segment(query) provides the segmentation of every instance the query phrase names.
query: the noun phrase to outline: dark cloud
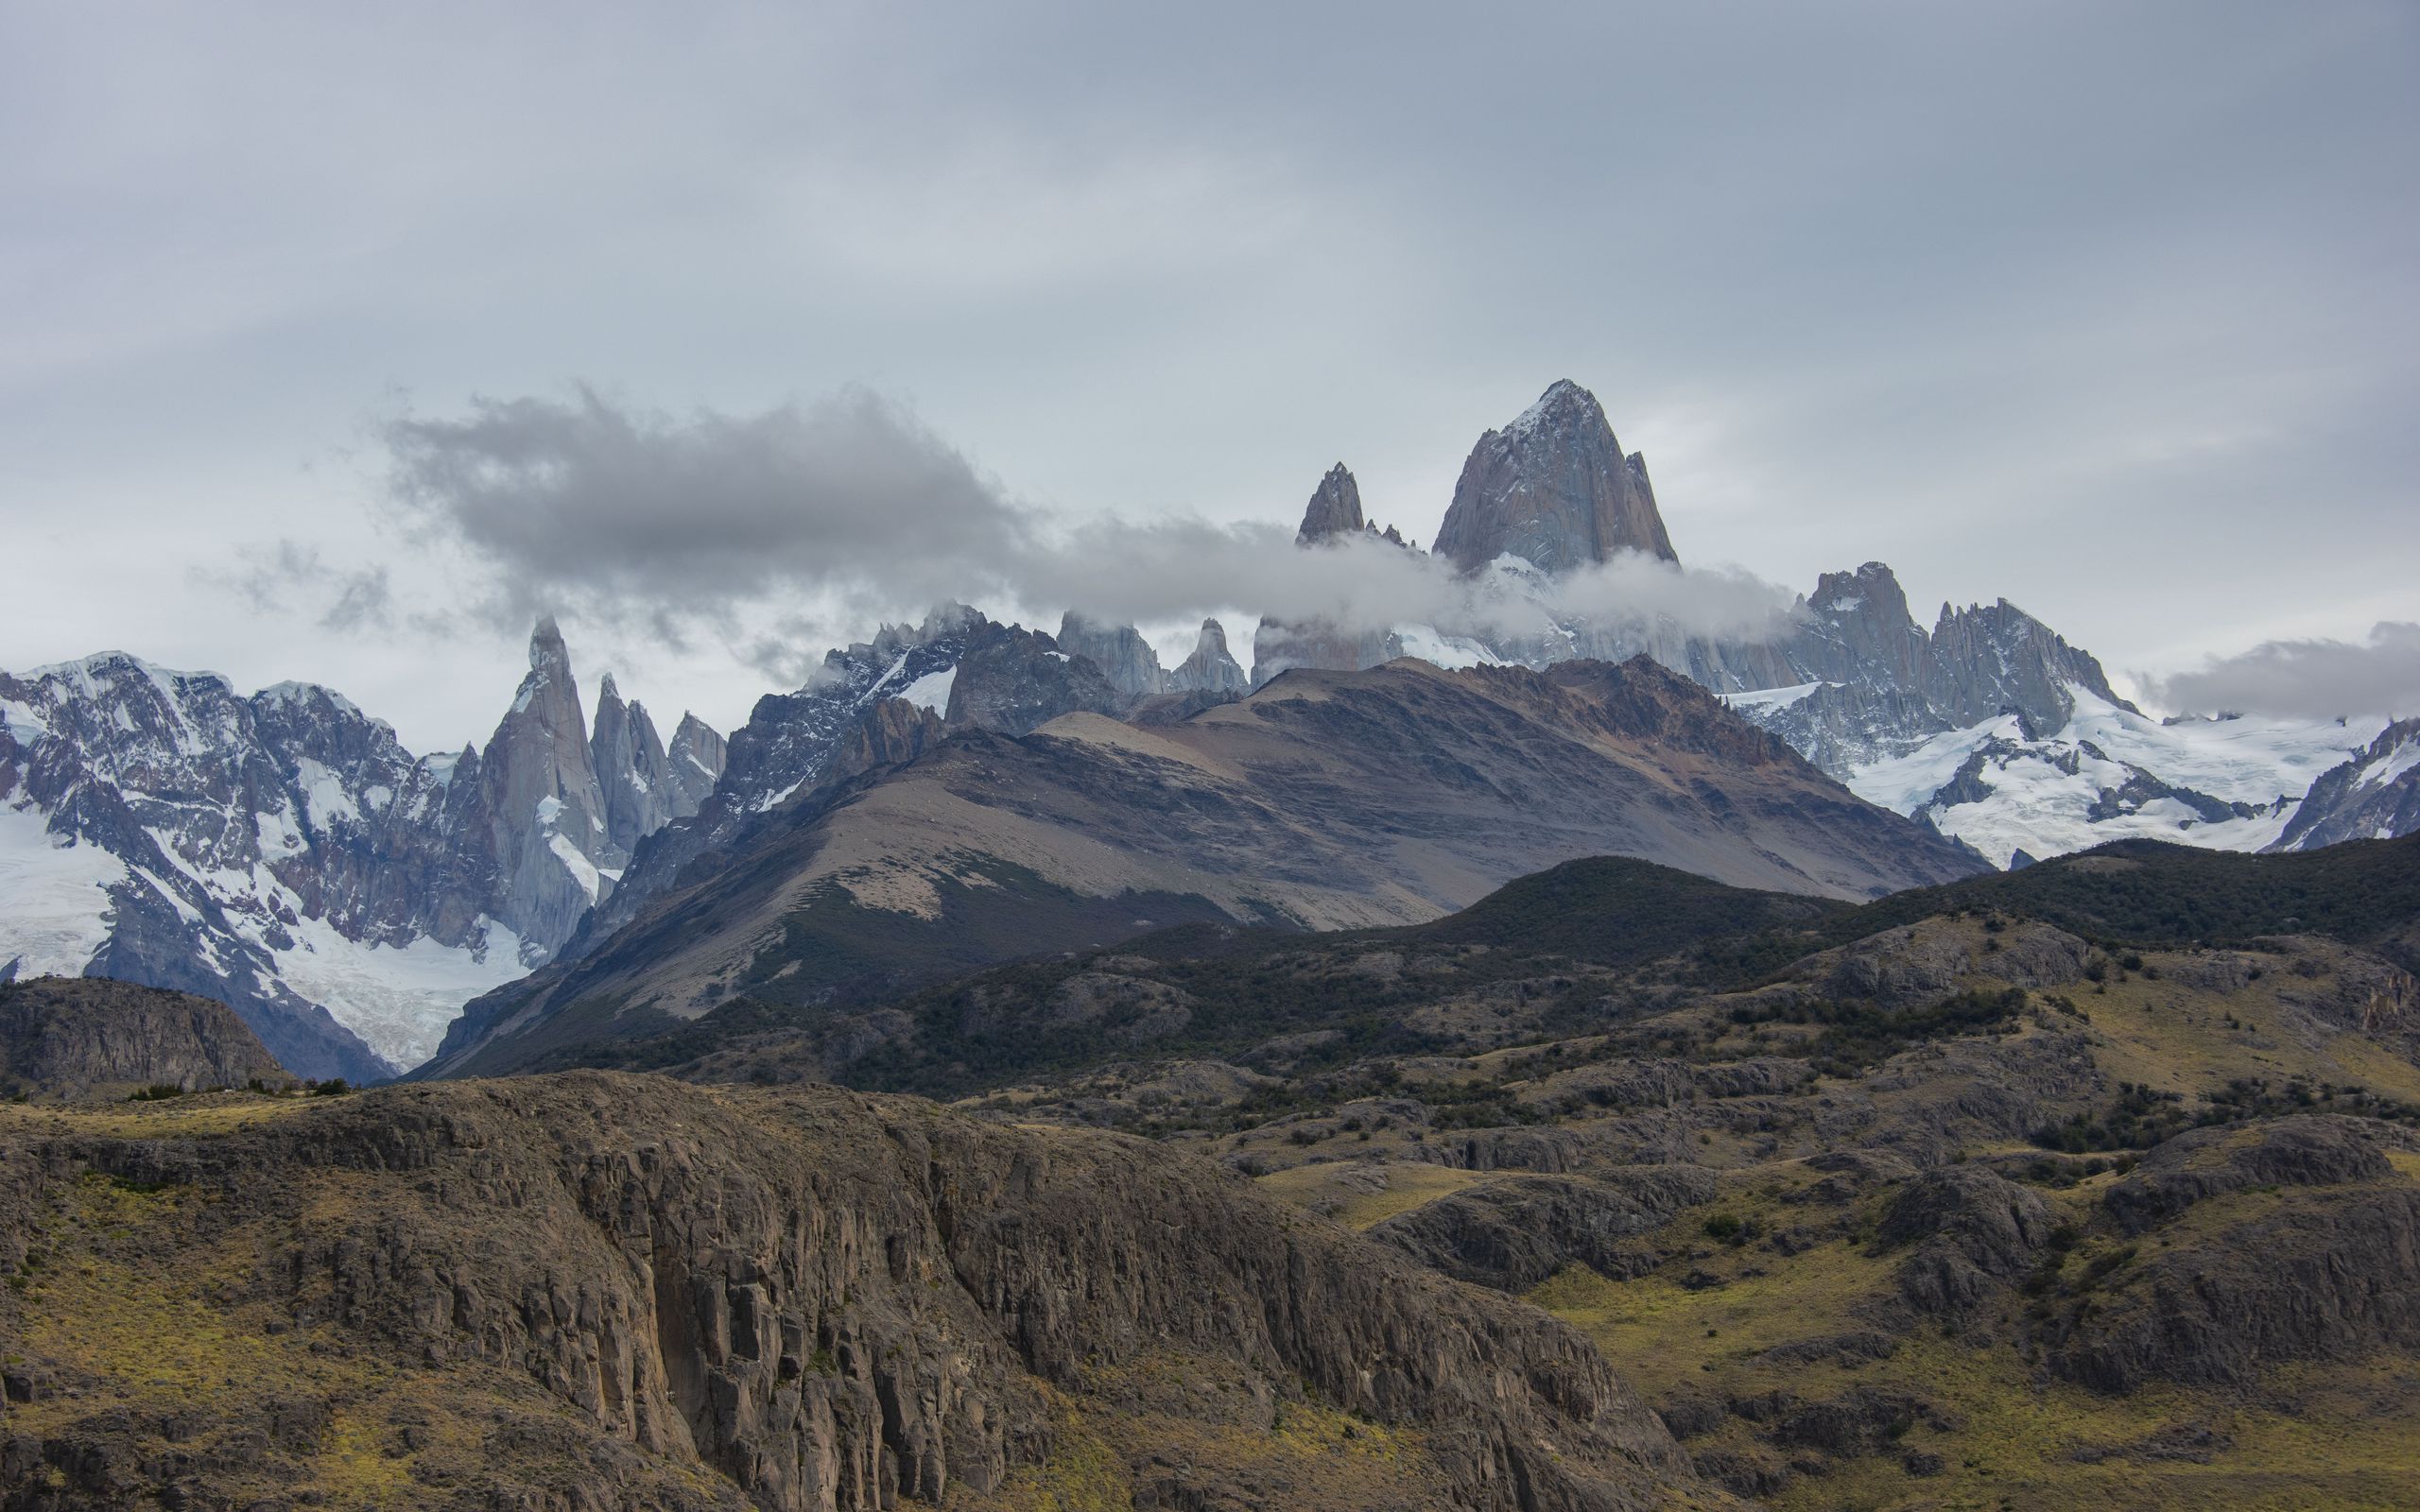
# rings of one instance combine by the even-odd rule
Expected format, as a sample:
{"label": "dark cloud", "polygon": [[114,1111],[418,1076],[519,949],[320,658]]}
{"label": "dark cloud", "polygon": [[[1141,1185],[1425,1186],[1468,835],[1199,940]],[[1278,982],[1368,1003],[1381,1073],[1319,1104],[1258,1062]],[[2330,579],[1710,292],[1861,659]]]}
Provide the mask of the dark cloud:
{"label": "dark cloud", "polygon": [[[389,494],[411,526],[433,544],[459,550],[488,570],[490,599],[512,615],[565,607],[609,622],[643,621],[667,640],[697,625],[735,626],[744,608],[804,597],[823,607],[822,623],[855,624],[957,599],[1046,613],[1069,606],[1112,621],[1190,619],[1225,608],[1366,627],[1415,620],[1455,629],[1535,630],[1566,607],[1609,622],[1664,620],[1694,632],[1750,638],[1770,632],[1790,611],[1790,594],[1740,573],[1688,571],[1643,558],[1625,558],[1539,590],[1461,580],[1441,559],[1364,536],[1308,552],[1295,547],[1290,525],[1262,522],[1219,524],[1183,516],[1065,522],[1017,503],[907,409],[866,388],[737,418],[702,409],[682,417],[632,410],[583,386],[566,399],[476,400],[462,418],[397,418],[383,428],[391,457]],[[783,629],[749,641],[742,654],[767,671],[793,672],[814,619],[791,615]]]}
{"label": "dark cloud", "polygon": [[728,605],[764,598],[778,589],[914,601],[997,591],[1001,565],[1022,549],[1028,524],[962,456],[900,407],[863,388],[738,418],[702,410],[682,418],[622,406],[583,386],[570,399],[478,400],[458,419],[395,418],[383,428],[391,461],[389,492],[408,524],[486,564],[514,614],[571,603],[608,619],[653,616],[666,623],[717,616]]}
{"label": "dark cloud", "polygon": [[2162,701],[2187,711],[2205,713],[2227,711],[2317,718],[2367,714],[2398,717],[2420,713],[2420,622],[2379,622],[2361,644],[2325,639],[2271,641],[2233,657],[2211,657],[2202,668],[2160,679],[2149,679]]}

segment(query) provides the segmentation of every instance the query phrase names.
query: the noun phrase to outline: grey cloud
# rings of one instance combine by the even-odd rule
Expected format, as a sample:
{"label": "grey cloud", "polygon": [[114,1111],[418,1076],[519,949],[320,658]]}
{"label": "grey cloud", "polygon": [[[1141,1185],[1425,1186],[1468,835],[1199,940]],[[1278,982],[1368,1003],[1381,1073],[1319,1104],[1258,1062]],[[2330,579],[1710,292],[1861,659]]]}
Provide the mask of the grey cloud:
{"label": "grey cloud", "polygon": [[740,418],[701,410],[684,419],[621,406],[584,386],[570,399],[476,400],[460,419],[395,418],[383,428],[391,462],[388,491],[406,522],[493,569],[496,588],[515,612],[569,602],[609,619],[652,616],[664,630],[685,619],[712,618],[727,601],[760,599],[779,588],[921,599],[984,590],[1024,535],[1022,516],[954,450],[900,407],[863,388]]}
{"label": "grey cloud", "polygon": [[1306,552],[1294,545],[1291,526],[1263,522],[1220,524],[1179,515],[1064,521],[1015,501],[904,407],[864,387],[743,417],[700,410],[683,417],[632,410],[583,387],[567,399],[479,400],[459,419],[400,418],[386,425],[391,499],[416,527],[488,568],[493,600],[516,611],[566,606],[610,621],[646,620],[664,638],[693,625],[736,626],[746,606],[808,600],[821,612],[787,615],[770,633],[743,638],[739,653],[765,671],[794,681],[815,626],[849,627],[954,598],[1045,614],[1068,606],[1111,621],[1184,620],[1236,607],[1290,620],[1324,619],[1356,628],[1422,621],[1451,630],[1540,630],[1558,610],[1581,610],[1601,620],[1667,620],[1695,632],[1754,639],[1786,622],[1792,595],[1738,572],[1701,572],[1629,558],[1551,585],[1461,579],[1442,560],[1364,536]]}
{"label": "grey cloud", "polygon": [[285,538],[268,546],[241,550],[233,570],[196,568],[192,576],[208,585],[235,593],[256,610],[310,613],[320,627],[340,632],[382,628],[393,624],[395,606],[390,576],[384,566],[341,567],[330,563],[318,547]]}
{"label": "grey cloud", "polygon": [[2420,622],[2379,622],[2361,644],[2325,639],[2271,641],[2231,658],[2211,657],[2202,668],[2150,681],[2163,701],[2187,711],[2259,713],[2278,715],[2325,718],[2357,714],[2404,716],[2420,713]]}

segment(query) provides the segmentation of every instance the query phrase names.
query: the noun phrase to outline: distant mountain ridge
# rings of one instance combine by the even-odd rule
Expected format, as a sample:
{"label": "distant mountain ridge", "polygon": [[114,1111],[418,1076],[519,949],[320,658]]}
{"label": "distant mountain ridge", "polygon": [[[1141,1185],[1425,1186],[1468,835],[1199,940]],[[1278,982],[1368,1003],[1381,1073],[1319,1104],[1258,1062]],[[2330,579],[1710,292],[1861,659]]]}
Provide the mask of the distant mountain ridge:
{"label": "distant mountain ridge", "polygon": [[529,673],[485,749],[415,757],[388,727],[330,689],[289,681],[244,698],[217,675],[174,672],[117,652],[0,679],[0,977],[95,974],[202,994],[229,1003],[279,1057],[299,1074],[374,1080],[427,1055],[461,1002],[549,957],[628,864],[628,847],[672,817],[695,811],[697,792],[720,772],[720,739],[687,718],[667,752],[644,708],[605,687],[592,740],[562,635],[549,619],[532,634]]}
{"label": "distant mountain ridge", "polygon": [[[2114,690],[2098,660],[2009,601],[1941,609],[1928,631],[1915,620],[1892,568],[1871,560],[1855,570],[1823,574],[1783,633],[1755,642],[1706,638],[1662,618],[1601,620],[1563,612],[1547,633],[1514,636],[1419,624],[1358,628],[1263,620],[1255,642],[1254,685],[1292,667],[1367,668],[1410,654],[1451,666],[1501,662],[1541,667],[1574,659],[1617,661],[1643,653],[1703,684],[1859,794],[1975,846],[1997,866],[2138,835],[2242,850],[2292,843],[2286,835],[2403,833],[2419,822],[2393,802],[2372,806],[2375,823],[2296,821],[2294,811],[2320,774],[2356,755],[2386,722],[2248,720],[2153,722]],[[1463,573],[1551,602],[1555,582],[1625,554],[1677,563],[1641,455],[1624,453],[1594,395],[1566,380],[1557,382],[1516,420],[1483,434],[1469,455],[1433,551]],[[1374,532],[1351,472],[1340,463],[1322,479],[1305,509],[1297,544],[1315,550],[1351,532]]]}
{"label": "distant mountain ridge", "polygon": [[[1633,854],[1746,886],[1860,899],[1980,870],[1978,860],[1927,830],[1859,800],[1691,682],[1649,660],[1445,671],[1411,659],[1357,674],[1298,669],[1237,700],[1159,720],[1116,721],[1080,704],[1029,730],[968,721],[971,707],[1026,709],[1027,683],[978,664],[971,648],[953,690],[947,740],[932,738],[932,714],[888,697],[857,709],[861,728],[907,734],[897,745],[867,740],[859,757],[672,867],[656,863],[709,819],[673,825],[647,844],[624,885],[556,963],[470,1005],[423,1075],[481,1074],[517,1069],[595,1040],[652,1033],[742,995],[784,1003],[867,1003],[946,972],[1189,920],[1270,923],[1312,930],[1423,920],[1465,905],[1510,878],[1579,855]],[[1046,638],[989,626],[969,638],[1022,650],[1029,667],[1065,667]],[[976,697],[990,683],[1015,696]]]}
{"label": "distant mountain ridge", "polygon": [[[430,1054],[458,1006],[556,957],[588,956],[666,898],[706,883],[833,804],[834,795],[977,732],[1013,740],[1083,713],[1150,731],[1182,727],[1292,672],[1374,671],[1409,656],[1448,670],[1651,661],[1691,679],[1856,793],[2002,867],[2134,836],[2254,850],[2408,833],[2420,822],[2409,728],[2377,721],[2149,720],[2118,695],[2097,660],[2005,599],[1914,619],[1895,574],[1879,560],[1823,576],[1775,636],[1714,639],[1655,615],[1594,619],[1554,609],[1562,579],[1632,557],[1678,563],[1640,453],[1624,453],[1594,395],[1564,380],[1472,448],[1433,552],[1489,591],[1531,595],[1555,620],[1519,638],[1426,624],[1359,627],[1262,619],[1244,668],[1217,619],[1203,621],[1189,657],[1168,668],[1136,628],[1068,610],[1055,637],[951,605],[832,653],[803,688],[764,696],[730,741],[689,714],[665,742],[647,711],[604,678],[589,719],[560,629],[541,621],[515,701],[483,747],[416,757],[383,725],[328,689],[288,682],[242,698],[221,678],[170,672],[116,652],[0,680],[0,976],[94,971],[223,997],[300,1073],[373,1076]],[[1409,554],[1419,545],[1370,518],[1351,469],[1337,463],[1313,489],[1296,541],[1306,552],[1368,541]],[[1059,919],[1088,919],[1098,894]]]}

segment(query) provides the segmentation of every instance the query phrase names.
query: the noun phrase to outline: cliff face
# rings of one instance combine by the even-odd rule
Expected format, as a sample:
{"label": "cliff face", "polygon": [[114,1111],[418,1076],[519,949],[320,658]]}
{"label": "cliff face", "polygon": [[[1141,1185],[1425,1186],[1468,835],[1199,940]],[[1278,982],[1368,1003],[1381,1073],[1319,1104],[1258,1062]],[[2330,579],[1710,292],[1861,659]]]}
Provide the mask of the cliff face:
{"label": "cliff face", "polygon": [[1184,693],[1241,694],[1250,689],[1250,679],[1230,653],[1224,629],[1216,618],[1203,621],[1193,652],[1167,674],[1167,682],[1169,691]]}
{"label": "cliff face", "polygon": [[[833,1508],[1021,1505],[1084,1486],[1118,1504],[1228,1508],[1426,1507],[1537,1512],[1660,1505],[1690,1474],[1660,1425],[1577,1333],[1530,1308],[1430,1277],[1333,1227],[1296,1216],[1211,1166],[1112,1136],[993,1127],[905,1099],[713,1091],[652,1078],[585,1074],[506,1083],[385,1090],[332,1105],[251,1100],[247,1126],[209,1140],[9,1133],[0,1148],[0,1248],[22,1246],[31,1212],[53,1212],[43,1244],[79,1269],[6,1301],[14,1437],[0,1471],[11,1507],[324,1496],[367,1459],[422,1506]],[[183,1358],[175,1340],[122,1354],[109,1309],[208,1308],[249,1366],[168,1386]],[[204,1272],[199,1257],[239,1253],[249,1262]],[[1300,1452],[1324,1432],[1335,1452]]]}
{"label": "cliff face", "polygon": [[1566,380],[1557,382],[1529,409],[1503,429],[1485,432],[1468,456],[1433,549],[1466,572],[1476,571],[1503,555],[1516,556],[1552,575],[1607,560],[1619,551],[1636,551],[1669,561],[1677,558],[1654,501],[1642,455],[1624,455],[1595,396]]}
{"label": "cliff face", "polygon": [[1159,663],[1155,651],[1132,626],[1107,626],[1070,610],[1063,614],[1056,642],[1063,651],[1089,659],[1115,688],[1129,700],[1151,696],[1168,690],[1168,677]]}
{"label": "cliff face", "polygon": [[287,1074],[230,1007],[208,999],[105,979],[47,977],[21,983],[0,983],[0,1095],[76,1098],[166,1085],[189,1091],[242,1086],[255,1078],[283,1083]]}

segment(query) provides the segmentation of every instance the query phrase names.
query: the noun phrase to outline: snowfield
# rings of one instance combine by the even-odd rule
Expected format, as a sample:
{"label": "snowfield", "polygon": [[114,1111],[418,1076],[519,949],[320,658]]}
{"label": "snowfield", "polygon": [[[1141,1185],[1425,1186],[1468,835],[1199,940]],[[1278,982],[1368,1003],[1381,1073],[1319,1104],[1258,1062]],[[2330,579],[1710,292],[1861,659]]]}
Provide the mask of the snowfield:
{"label": "snowfield", "polygon": [[58,844],[46,829],[46,816],[31,806],[0,805],[0,895],[7,902],[0,914],[0,969],[15,959],[20,979],[45,974],[79,975],[108,937],[112,901],[107,889],[130,876],[126,865],[109,852],[92,844]]}
{"label": "snowfield", "polygon": [[[1852,773],[1846,785],[1868,800],[1912,817],[1923,811],[1937,827],[2005,868],[2019,848],[2037,859],[2120,839],[2148,837],[2214,849],[2257,850],[2276,840],[2313,780],[2377,738],[2385,720],[2295,721],[2248,716],[2162,724],[2078,689],[2072,720],[2053,737],[2028,740],[2013,714],[1935,736],[1904,755],[1865,765]],[[2167,785],[2262,811],[2251,816],[2213,820],[2178,798],[2155,797],[2134,804],[2103,800],[2135,775],[2136,767]],[[1981,799],[1937,804],[1939,792],[1979,752]]]}

